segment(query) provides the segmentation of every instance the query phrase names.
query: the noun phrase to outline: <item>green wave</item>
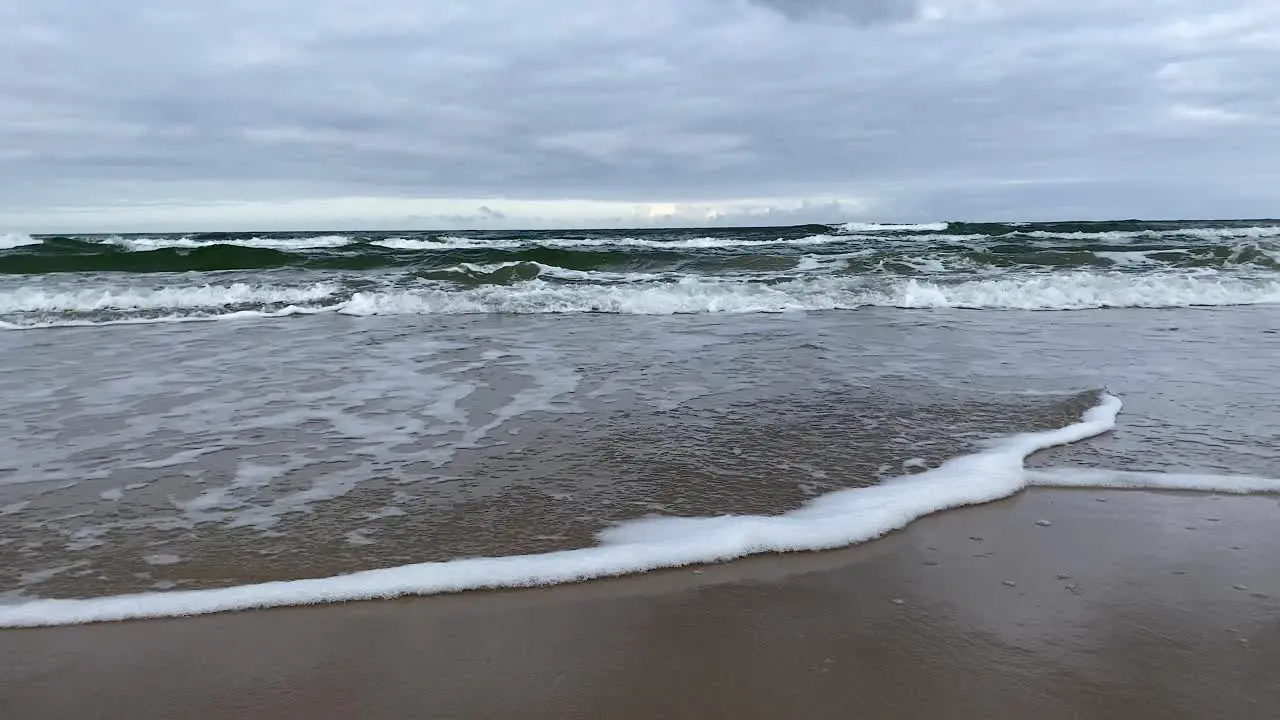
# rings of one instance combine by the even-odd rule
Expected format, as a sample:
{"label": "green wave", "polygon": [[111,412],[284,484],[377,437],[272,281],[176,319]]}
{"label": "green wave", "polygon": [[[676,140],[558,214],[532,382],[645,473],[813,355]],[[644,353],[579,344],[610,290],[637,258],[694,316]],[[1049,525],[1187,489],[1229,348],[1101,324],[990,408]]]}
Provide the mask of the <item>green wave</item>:
{"label": "green wave", "polygon": [[[1280,270],[1280,222],[1268,220],[1213,222],[1151,222],[1129,221],[1020,224],[949,223],[945,232],[889,228],[845,233],[840,226],[802,225],[790,227],[674,230],[469,232],[453,236],[430,233],[381,233],[345,234],[335,242],[306,244],[324,238],[322,233],[207,233],[177,236],[42,236],[39,243],[0,250],[0,274],[31,275],[58,273],[158,273],[268,270],[290,268],[319,271],[373,272],[397,268],[421,279],[503,284],[539,276],[538,265],[586,273],[684,273],[703,276],[758,273],[821,272],[918,275],[1023,268],[1048,271],[1077,268],[1113,268],[1137,271],[1152,267]],[[393,237],[410,239],[408,248],[386,247],[380,243]],[[504,268],[459,271],[464,264]]]}
{"label": "green wave", "polygon": [[37,274],[75,272],[205,272],[210,271],[277,268],[298,264],[299,257],[292,253],[266,249],[219,245],[192,249],[168,248],[137,252],[111,246],[95,246],[90,250],[80,247],[88,243],[72,241],[68,243],[57,242],[40,246],[41,252],[9,252],[0,257],[0,274]]}

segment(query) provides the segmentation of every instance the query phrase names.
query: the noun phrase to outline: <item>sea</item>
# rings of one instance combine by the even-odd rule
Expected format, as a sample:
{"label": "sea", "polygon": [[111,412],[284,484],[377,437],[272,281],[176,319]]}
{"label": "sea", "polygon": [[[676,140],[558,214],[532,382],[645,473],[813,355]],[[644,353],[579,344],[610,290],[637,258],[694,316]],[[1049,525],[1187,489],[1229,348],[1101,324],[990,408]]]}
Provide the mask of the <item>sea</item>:
{"label": "sea", "polygon": [[1280,220],[1194,222],[845,224],[786,227],[603,231],[202,233],[131,235],[0,235],[0,627],[65,624],[563,583],[726,561],[751,554],[820,551],[873,540],[933,512],[1005,498],[1033,485],[1249,494],[1280,518]]}

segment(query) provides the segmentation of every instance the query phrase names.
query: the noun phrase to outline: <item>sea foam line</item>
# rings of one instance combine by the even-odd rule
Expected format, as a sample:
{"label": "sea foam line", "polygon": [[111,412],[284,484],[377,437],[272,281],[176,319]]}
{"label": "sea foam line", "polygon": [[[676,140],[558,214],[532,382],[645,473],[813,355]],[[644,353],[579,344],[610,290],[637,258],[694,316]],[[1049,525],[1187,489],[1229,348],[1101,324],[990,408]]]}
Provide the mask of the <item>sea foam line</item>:
{"label": "sea foam line", "polygon": [[[1137,276],[1114,272],[1080,272],[946,282],[911,279],[872,283],[868,278],[823,275],[787,279],[780,282],[751,282],[749,278],[574,271],[536,264],[540,276],[508,285],[493,284],[461,289],[449,285],[426,283],[409,290],[345,292],[337,283],[317,283],[302,287],[245,284],[188,287],[48,289],[35,286],[0,291],[0,331],[62,326],[108,324],[125,318],[26,317],[22,314],[160,311],[179,311],[161,318],[137,318],[139,322],[170,322],[194,319],[240,318],[335,312],[355,316],[501,313],[526,314],[605,313],[651,315],[710,313],[771,313],[854,309],[869,306],[921,309],[1067,311],[1106,308],[1153,308],[1238,306],[1280,303],[1280,280],[1275,277],[1238,277],[1215,273],[1166,273]],[[542,276],[563,280],[596,280],[594,284],[568,284],[545,281]],[[470,269],[485,272],[501,269],[500,265],[474,266]],[[289,312],[278,311],[285,305],[295,308]]]}
{"label": "sea foam line", "polygon": [[812,235],[807,237],[758,239],[731,237],[706,237],[675,239],[653,239],[628,237],[572,238],[550,238],[546,237],[528,238],[480,238],[447,236],[425,239],[395,238],[373,241],[371,245],[390,249],[418,251],[473,249],[513,249],[525,247],[564,248],[640,248],[662,250],[712,249],[775,246],[808,246],[844,242],[847,238],[836,235]]}
{"label": "sea foam line", "polygon": [[128,238],[115,236],[98,242],[103,245],[117,245],[131,251],[142,252],[164,249],[197,249],[221,246],[233,246],[281,251],[337,248],[352,244],[355,239],[341,235],[324,235],[304,238],[293,237],[279,238],[254,236],[250,237],[230,237],[213,240],[199,240],[186,237],[175,238],[135,237]]}
{"label": "sea foam line", "polygon": [[883,232],[945,232],[949,227],[949,223],[944,222],[913,224],[887,224],[860,222],[850,222],[838,226],[839,230],[846,233],[857,234]]}
{"label": "sea foam line", "polygon": [[720,562],[760,553],[834,549],[875,539],[925,516],[955,507],[985,503],[1010,496],[1030,485],[1149,488],[1246,492],[1280,492],[1280,480],[1193,475],[1168,475],[1087,470],[1027,471],[1022,463],[1033,452],[1086,439],[1114,429],[1122,404],[1118,398],[1104,393],[1098,405],[1085,412],[1079,422],[1056,430],[1020,434],[998,441],[981,452],[953,459],[936,468],[869,487],[840,490],[815,499],[796,510],[778,516],[729,516],[694,518],[656,518],[631,521],[602,532],[596,547],[541,554],[464,559],[416,564],[325,578],[274,582],[215,589],[136,594],[86,599],[48,599],[0,607],[0,627],[37,627],[135,619],[191,616],[218,612],[438,594],[483,589],[545,586],[689,565]]}

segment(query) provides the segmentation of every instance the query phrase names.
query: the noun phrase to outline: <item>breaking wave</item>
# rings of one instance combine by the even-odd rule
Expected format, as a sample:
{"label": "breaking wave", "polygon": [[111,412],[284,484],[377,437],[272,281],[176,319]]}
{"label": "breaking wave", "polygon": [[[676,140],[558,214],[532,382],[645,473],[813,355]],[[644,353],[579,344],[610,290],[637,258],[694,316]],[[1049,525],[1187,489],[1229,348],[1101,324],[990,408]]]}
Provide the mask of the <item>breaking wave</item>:
{"label": "breaking wave", "polygon": [[1280,222],[1256,221],[991,224],[958,223],[805,225],[792,227],[673,230],[410,233],[210,233],[175,235],[0,236],[0,327],[16,328],[326,312],[365,315],[488,313],[610,313],[633,314],[732,313],[845,310],[869,306],[1052,311],[1250,305],[1280,302]]}
{"label": "breaking wave", "polygon": [[485,266],[464,264],[441,275],[457,275],[463,282],[421,280],[405,287],[351,287],[335,282],[318,282],[294,287],[248,283],[219,285],[61,289],[28,287],[0,290],[0,319],[7,328],[186,319],[329,312],[360,316],[499,313],[514,314],[588,313],[663,315],[698,313],[770,313],[886,307],[923,310],[949,308],[981,310],[1065,311],[1108,308],[1161,308],[1280,304],[1280,279],[1251,279],[1211,274],[1134,275],[1117,272],[1082,272],[946,282],[911,279],[882,280],[835,275],[758,280],[571,271],[527,262]]}
{"label": "breaking wave", "polygon": [[17,233],[5,233],[0,235],[0,250],[4,250],[27,246],[37,245],[42,244],[43,240],[35,239],[29,235]]}

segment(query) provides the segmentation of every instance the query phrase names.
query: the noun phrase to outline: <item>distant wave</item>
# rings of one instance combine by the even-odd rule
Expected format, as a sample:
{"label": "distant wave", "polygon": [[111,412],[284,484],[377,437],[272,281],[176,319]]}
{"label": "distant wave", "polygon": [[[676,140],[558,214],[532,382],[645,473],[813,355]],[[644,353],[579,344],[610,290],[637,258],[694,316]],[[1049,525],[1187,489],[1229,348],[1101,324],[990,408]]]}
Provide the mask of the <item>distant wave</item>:
{"label": "distant wave", "polygon": [[777,245],[819,245],[840,242],[844,239],[831,235],[811,235],[797,238],[700,237],[669,239],[652,239],[631,237],[543,238],[480,238],[447,236],[423,239],[394,238],[372,241],[372,245],[398,250],[427,250],[498,249],[534,246],[550,248],[627,248],[688,249],[743,248]]}
{"label": "distant wave", "polygon": [[186,249],[205,248],[220,245],[289,251],[340,247],[348,245],[354,241],[351,237],[340,235],[323,235],[321,236],[296,238],[292,237],[226,237],[215,239],[201,239],[189,237],[127,237],[115,236],[98,241],[102,244],[111,244],[135,251],[145,251],[168,248],[182,248]]}
{"label": "distant wave", "polygon": [[847,233],[876,233],[899,232],[934,232],[939,233],[947,231],[950,224],[945,222],[935,223],[913,224],[887,224],[851,222],[840,225],[838,229]]}
{"label": "distant wave", "polygon": [[266,237],[87,238],[7,236],[0,254],[0,275],[114,272],[155,273],[294,268],[361,271],[385,268],[405,268],[431,272],[462,263],[489,264],[526,261],[570,269],[609,272],[662,272],[689,266],[692,272],[710,276],[737,270],[795,268],[803,256],[814,270],[830,267],[829,258],[855,259],[846,264],[849,271],[925,273],[957,269],[1005,271],[1016,266],[1057,270],[1108,267],[1222,268],[1249,267],[1280,271],[1280,227],[1196,228],[1165,231],[1109,231],[1087,234],[1041,230],[993,235],[974,232],[915,232],[897,236],[840,233],[822,234],[766,234],[653,237],[612,236],[564,237],[543,235],[394,237],[374,239],[340,235],[280,238]]}
{"label": "distant wave", "polygon": [[1192,237],[1207,240],[1248,239],[1259,239],[1280,238],[1280,226],[1251,226],[1247,227],[1202,228],[1181,228],[1174,230],[1119,230],[1058,232],[1047,230],[1028,231],[1024,233],[1026,237],[1040,239],[1055,239],[1089,241],[1107,241],[1141,239],[1156,239],[1181,236]]}

